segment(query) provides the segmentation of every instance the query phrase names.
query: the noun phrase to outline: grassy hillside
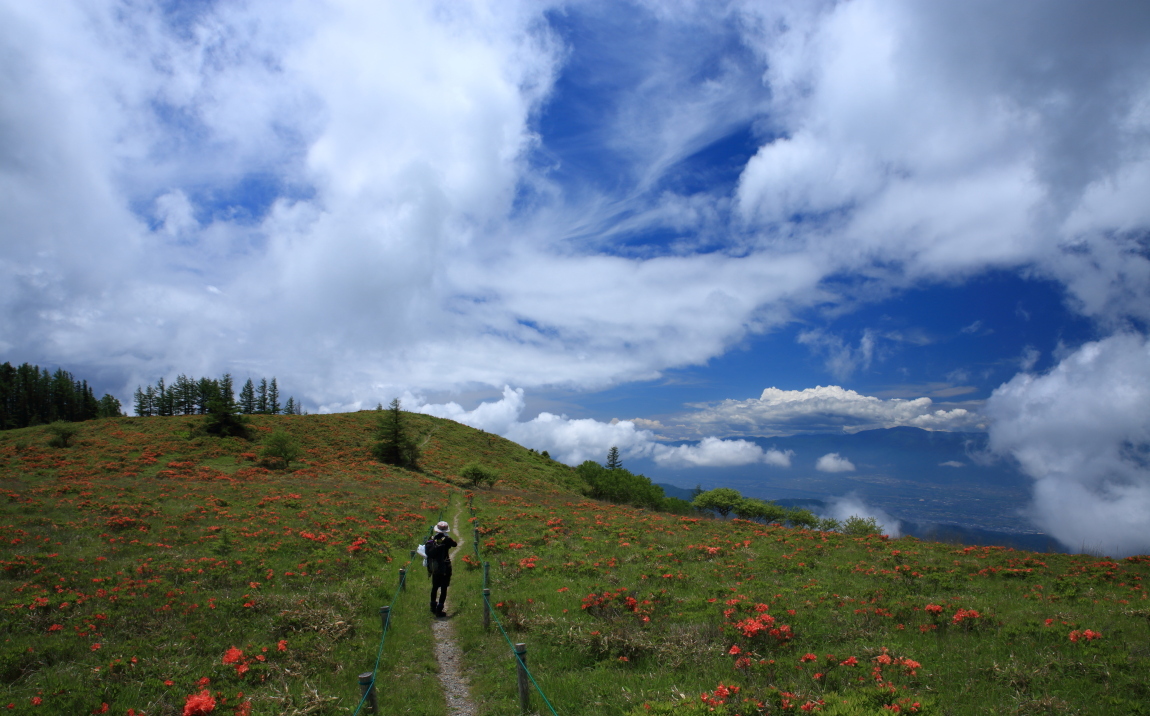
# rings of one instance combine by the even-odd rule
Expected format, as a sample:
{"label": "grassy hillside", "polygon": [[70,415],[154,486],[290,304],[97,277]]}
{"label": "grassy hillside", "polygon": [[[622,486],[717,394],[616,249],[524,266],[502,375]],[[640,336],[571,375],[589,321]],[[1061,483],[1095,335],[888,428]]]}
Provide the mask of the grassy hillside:
{"label": "grassy hillside", "polygon": [[[349,714],[359,702],[355,676],[378,663],[383,713],[446,714],[437,683],[426,604],[427,577],[413,568],[407,592],[396,591],[409,551],[441,515],[459,524],[465,541],[450,599],[475,696],[484,714],[516,714],[514,668],[502,633],[481,629],[481,560],[490,561],[493,602],[511,640],[528,642],[531,671],[560,714],[735,713],[892,713],[1149,713],[1150,615],[1143,586],[1150,559],[1110,560],[841,535],[659,514],[589,501],[574,493],[574,471],[498,437],[430,416],[408,416],[423,445],[422,474],[381,466],[370,459],[374,412],[320,416],[256,416],[254,441],[198,437],[198,418],[114,419],[84,423],[73,448],[50,448],[43,427],[0,432],[0,635],[0,705],[16,713],[182,714],[198,704],[212,714]],[[306,457],[282,473],[257,464],[258,440],[277,428],[300,439]],[[469,462],[481,462],[501,475],[495,489],[475,491],[473,514],[465,509],[457,472]],[[394,619],[381,652],[379,608],[394,603]],[[468,521],[481,532],[477,561]]]}
{"label": "grassy hillside", "polygon": [[[399,569],[444,509],[459,467],[477,459],[500,473],[502,485],[552,492],[572,477],[569,469],[503,440],[448,421],[411,415],[410,422],[423,444],[423,475],[383,466],[370,459],[376,414],[366,412],[323,416],[256,416],[254,441],[196,436],[203,418],[129,418],[83,422],[71,448],[51,448],[45,427],[0,432],[0,597],[4,615],[0,656],[0,708],[10,703],[14,712],[82,714],[108,706],[108,713],[182,714],[187,697],[208,690],[224,713],[345,713],[337,706],[357,699],[356,670],[369,669],[379,636],[378,607],[393,600]],[[404,651],[384,688],[418,702],[436,688],[427,623],[399,619],[393,638]],[[307,456],[288,472],[271,471],[257,464],[258,441],[275,427],[299,438]],[[443,703],[433,698],[423,713],[444,714]]]}
{"label": "grassy hillside", "polygon": [[[535,675],[560,713],[603,714],[713,713],[728,714],[782,713],[806,710],[831,714],[1150,713],[1150,611],[1143,583],[1150,571],[1150,558],[1109,559],[869,537],[857,538],[806,530],[658,514],[564,497],[478,495],[476,501],[483,559],[491,561],[492,599],[514,641],[528,643]],[[510,664],[500,636],[484,635],[475,617],[460,622],[490,713],[512,713]],[[479,601],[472,596],[467,613],[478,613]]]}

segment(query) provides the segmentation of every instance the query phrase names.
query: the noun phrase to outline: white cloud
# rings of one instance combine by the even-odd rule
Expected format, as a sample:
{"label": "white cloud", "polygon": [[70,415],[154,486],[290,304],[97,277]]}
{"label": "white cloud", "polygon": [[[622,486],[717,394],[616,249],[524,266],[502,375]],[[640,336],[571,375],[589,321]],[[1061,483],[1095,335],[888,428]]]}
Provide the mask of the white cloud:
{"label": "white cloud", "polygon": [[826,368],[838,380],[847,380],[855,371],[868,369],[874,357],[876,339],[873,331],[867,329],[860,339],[858,348],[853,348],[839,337],[817,329],[801,332],[797,341],[826,356]]}
{"label": "white cloud", "polygon": [[855,269],[896,261],[902,278],[954,276],[992,266],[1037,265],[1042,273],[1064,280],[1087,315],[1150,314],[1150,262],[1137,237],[1150,221],[1143,201],[1150,165],[1146,142],[1150,118],[1150,50],[1144,40],[1150,17],[1145,7],[1112,5],[1105,12],[1068,1],[1026,8],[993,2],[934,4],[862,0],[824,5],[747,5],[745,11],[759,19],[754,45],[764,58],[780,132],[745,166],[737,196],[741,216],[773,240],[780,236]]}
{"label": "white cloud", "polygon": [[967,408],[938,409],[929,397],[910,400],[895,398],[885,400],[872,396],[866,396],[839,386],[819,386],[798,391],[791,391],[774,388],[765,389],[759,398],[740,401],[731,399],[712,404],[697,405],[698,411],[677,415],[678,426],[664,425],[664,434],[675,431],[732,435],[773,435],[844,430],[850,432],[868,429],[908,426],[932,430],[978,430],[983,426],[982,417]]}
{"label": "white cloud", "polygon": [[960,468],[965,466],[965,464],[959,461],[952,460],[939,463],[939,466],[943,466],[956,468]]}
{"label": "white cloud", "polygon": [[848,459],[837,453],[829,453],[818,458],[815,466],[817,470],[825,472],[833,473],[855,471],[855,465]]}
{"label": "white cloud", "polygon": [[901,523],[882,510],[868,505],[856,495],[852,494],[842,497],[832,498],[825,509],[820,513],[820,517],[829,517],[844,522],[851,517],[874,518],[881,529],[882,533],[894,538],[900,537],[901,531]]}
{"label": "white cloud", "polygon": [[547,452],[554,458],[572,466],[587,460],[603,462],[610,447],[618,447],[624,458],[644,457],[653,458],[658,465],[670,467],[725,467],[757,463],[789,468],[792,451],[762,450],[758,445],[742,440],[723,440],[711,436],[696,444],[669,446],[657,442],[653,433],[628,420],[605,422],[588,419],[574,419],[545,412],[526,422],[519,419],[525,406],[524,391],[505,386],[500,400],[483,402],[470,411],[455,403],[419,405],[418,398],[408,395],[402,401],[416,412],[449,419],[498,434],[524,446]]}
{"label": "white cloud", "polygon": [[[125,3],[108,0],[38,3],[0,0],[0,47],[12,71],[0,76],[4,129],[0,136],[0,330],[10,353],[23,360],[115,375],[126,389],[171,373],[275,375],[309,404],[340,410],[410,391],[500,385],[598,387],[656,376],[668,367],[703,364],[747,337],[790,322],[793,310],[842,305],[930,280],[954,280],[992,268],[1030,267],[1067,285],[1076,308],[1108,325],[1150,314],[1150,269],[1143,238],[1150,221],[1143,198],[1150,174],[1150,61],[1145,10],[1126,5],[878,2],[618,5],[514,2],[366,2]],[[625,83],[581,140],[611,180],[563,167],[540,128],[558,76],[567,70]],[[684,160],[715,141],[752,126],[764,137],[733,192],[721,187],[682,195],[667,187]],[[848,375],[875,360],[874,340],[839,344],[813,329],[806,334],[834,375]],[[970,426],[972,415],[914,408],[912,417],[863,422],[844,412],[836,426]],[[611,31],[566,47],[551,24],[556,8]],[[645,230],[670,228],[680,239],[633,246]],[[839,277],[860,278],[874,290],[856,296]],[[594,70],[568,60],[584,50]],[[609,24],[624,15],[640,18],[633,26]]]}
{"label": "white cloud", "polygon": [[1032,346],[1027,345],[1023,350],[1022,354],[1018,360],[1019,366],[1023,372],[1031,372],[1041,357],[1041,353]]}
{"label": "white cloud", "polygon": [[1082,346],[1045,375],[1020,374],[996,390],[987,402],[985,411],[990,420],[990,447],[999,453],[1010,455],[1035,482],[1033,504],[1029,511],[1036,524],[1071,548],[1120,555],[1150,552],[1150,340],[1142,336],[1118,335]]}
{"label": "white cloud", "polygon": [[653,452],[654,460],[658,465],[668,467],[725,467],[761,463],[777,467],[790,467],[793,450],[781,451],[774,449],[763,450],[759,445],[743,440],[723,440],[713,437],[708,437],[693,445],[682,445],[674,447],[655,445]]}

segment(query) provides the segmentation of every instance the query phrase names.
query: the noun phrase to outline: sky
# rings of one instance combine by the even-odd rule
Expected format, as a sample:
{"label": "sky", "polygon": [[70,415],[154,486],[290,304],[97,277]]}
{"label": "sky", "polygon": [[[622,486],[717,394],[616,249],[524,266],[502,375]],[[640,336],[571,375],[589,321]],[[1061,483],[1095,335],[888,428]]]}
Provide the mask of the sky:
{"label": "sky", "polygon": [[659,1],[655,2],[208,0],[0,0],[0,360],[65,368],[129,404],[135,387],[179,374],[272,377],[312,413],[366,409],[400,396],[406,407],[483,426],[569,461],[601,458],[611,444],[628,454],[703,468],[752,462],[785,469],[786,456],[764,452],[742,437],[904,426],[988,432],[994,450],[1034,480],[1034,524],[1087,541],[1150,532],[1150,9],[1144,2]]}

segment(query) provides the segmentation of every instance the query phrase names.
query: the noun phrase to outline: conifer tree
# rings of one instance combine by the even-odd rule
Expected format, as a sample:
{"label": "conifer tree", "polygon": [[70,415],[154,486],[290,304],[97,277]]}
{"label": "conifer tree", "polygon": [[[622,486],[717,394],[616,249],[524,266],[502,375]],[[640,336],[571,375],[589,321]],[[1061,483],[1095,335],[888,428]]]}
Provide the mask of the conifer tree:
{"label": "conifer tree", "polygon": [[169,390],[172,399],[173,409],[172,414],[179,415],[187,415],[194,414],[196,410],[196,383],[180,373]]}
{"label": "conifer tree", "polygon": [[619,455],[619,451],[616,446],[612,446],[609,450],[605,467],[610,470],[618,469],[622,467],[622,462]]}
{"label": "conifer tree", "polygon": [[290,395],[283,409],[283,414],[288,415],[292,415],[296,414],[296,410],[293,396],[292,398]]}
{"label": "conifer tree", "polygon": [[267,411],[271,414],[279,414],[281,410],[281,406],[279,400],[279,394],[277,382],[275,377],[273,377],[268,387],[267,400]]}
{"label": "conifer tree", "polygon": [[249,378],[241,390],[239,402],[240,412],[244,414],[252,414],[256,412],[256,398],[254,386],[252,380]]}
{"label": "conifer tree", "polygon": [[217,382],[217,396],[222,399],[228,401],[235,402],[234,386],[232,377],[230,373],[225,373]]}
{"label": "conifer tree", "polygon": [[98,413],[98,417],[104,418],[111,417],[120,417],[123,415],[122,410],[122,406],[119,400],[115,397],[109,394],[105,394],[99,401]]}
{"label": "conifer tree", "polygon": [[[225,374],[219,382],[221,389],[217,390],[207,409],[207,417],[204,424],[204,430],[210,434],[225,437],[237,437],[246,439],[250,437],[247,420],[242,413],[241,406],[236,403],[231,387],[232,381],[230,374]],[[251,387],[250,378],[245,386],[245,391]]]}
{"label": "conifer tree", "polygon": [[418,471],[419,448],[405,426],[399,399],[395,398],[389,405],[389,408],[379,414],[377,426],[378,441],[372,450],[379,462]]}
{"label": "conifer tree", "polygon": [[266,414],[268,411],[268,383],[266,379],[262,377],[256,393],[256,401],[255,412],[261,414]]}
{"label": "conifer tree", "polygon": [[156,388],[156,415],[161,416],[168,416],[173,415],[169,392],[167,389],[163,378],[161,377],[158,382]]}
{"label": "conifer tree", "polygon": [[219,384],[216,380],[202,376],[196,383],[196,394],[195,403],[196,413],[201,415],[206,413],[210,403],[217,398],[220,389]]}
{"label": "conifer tree", "polygon": [[133,395],[133,407],[136,415],[142,417],[149,417],[151,414],[151,407],[143,389],[139,385]]}

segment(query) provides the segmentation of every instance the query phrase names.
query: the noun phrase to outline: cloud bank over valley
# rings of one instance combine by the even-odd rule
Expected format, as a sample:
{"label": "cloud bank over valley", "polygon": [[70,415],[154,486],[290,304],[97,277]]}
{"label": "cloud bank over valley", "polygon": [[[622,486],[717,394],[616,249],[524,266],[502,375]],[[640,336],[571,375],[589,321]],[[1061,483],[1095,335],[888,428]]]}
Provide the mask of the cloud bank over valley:
{"label": "cloud bank over valley", "polygon": [[790,455],[776,450],[764,450],[756,444],[739,439],[727,440],[709,437],[693,445],[670,446],[659,442],[651,431],[639,428],[632,420],[605,422],[589,419],[575,419],[543,412],[531,420],[521,421],[520,416],[525,406],[524,390],[505,387],[501,400],[482,403],[469,412],[457,403],[420,405],[417,398],[408,395],[406,403],[417,412],[449,419],[500,435],[532,449],[546,451],[555,459],[570,465],[577,465],[587,460],[603,461],[610,447],[618,447],[625,458],[647,457],[667,467],[726,467],[739,465],[758,464],[785,468],[790,466]]}
{"label": "cloud bank over valley", "polygon": [[994,392],[985,409],[991,420],[990,447],[1012,458],[1035,482],[1030,516],[1041,528],[1073,549],[1120,555],[1150,552],[1150,393],[1150,342],[1143,336],[1124,334],[1086,345],[1065,358],[1053,371],[1043,375],[1022,374]]}

